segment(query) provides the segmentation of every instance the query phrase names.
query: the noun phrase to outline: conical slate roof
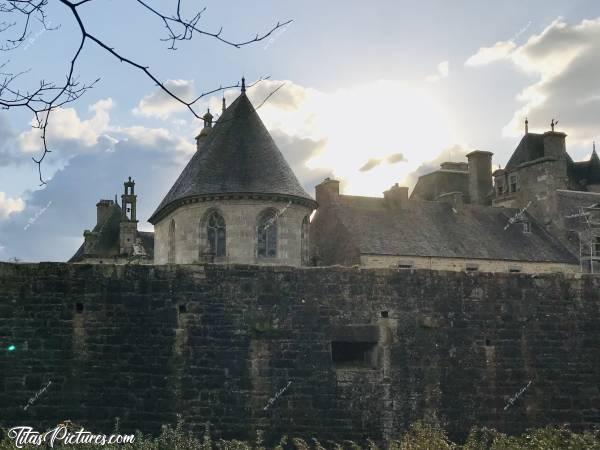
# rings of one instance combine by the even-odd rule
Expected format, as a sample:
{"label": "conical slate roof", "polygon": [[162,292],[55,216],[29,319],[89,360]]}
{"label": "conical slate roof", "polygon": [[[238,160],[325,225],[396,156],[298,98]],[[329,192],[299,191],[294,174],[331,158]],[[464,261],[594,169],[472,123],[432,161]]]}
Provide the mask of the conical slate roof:
{"label": "conical slate roof", "polygon": [[153,224],[157,223],[164,212],[175,203],[187,198],[219,194],[276,194],[295,197],[315,203],[302,187],[273,140],[247,96],[244,92],[227,108],[192,158],[149,220]]}

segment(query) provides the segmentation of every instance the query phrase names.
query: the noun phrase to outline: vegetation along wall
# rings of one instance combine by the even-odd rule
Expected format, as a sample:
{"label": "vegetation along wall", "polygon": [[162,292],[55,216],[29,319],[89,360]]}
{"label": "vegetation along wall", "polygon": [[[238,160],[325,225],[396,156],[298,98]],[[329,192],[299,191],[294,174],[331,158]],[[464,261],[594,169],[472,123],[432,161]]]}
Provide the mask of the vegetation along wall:
{"label": "vegetation along wall", "polygon": [[95,431],[111,431],[118,416],[122,432],[159,432],[161,424],[174,423],[178,413],[198,433],[209,423],[215,437],[251,438],[257,429],[265,430],[267,438],[284,434],[329,439],[389,439],[400,435],[413,421],[435,415],[455,437],[464,436],[472,425],[485,425],[516,434],[528,427],[567,423],[577,430],[600,424],[600,276],[501,274],[346,268],[304,268],[202,265],[176,266],[127,266],[44,264],[0,264],[0,426],[30,425],[38,429],[68,419]]}

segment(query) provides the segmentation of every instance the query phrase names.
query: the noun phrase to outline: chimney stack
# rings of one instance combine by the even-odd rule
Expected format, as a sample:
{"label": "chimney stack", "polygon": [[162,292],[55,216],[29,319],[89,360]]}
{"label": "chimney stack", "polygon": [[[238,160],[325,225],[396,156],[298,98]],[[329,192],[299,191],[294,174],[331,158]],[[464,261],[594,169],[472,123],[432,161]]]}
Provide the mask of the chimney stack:
{"label": "chimney stack", "polygon": [[102,199],[96,204],[97,208],[97,225],[99,225],[104,222],[109,215],[110,213],[110,207],[115,203],[111,200],[108,200]]}
{"label": "chimney stack", "polygon": [[390,189],[384,192],[384,198],[386,202],[390,207],[400,209],[406,209],[408,205],[408,187],[400,186],[396,182]]}
{"label": "chimney stack", "polygon": [[492,175],[492,157],[493,153],[485,151],[477,150],[466,155],[468,162],[468,182],[470,203],[483,205],[488,204],[488,197],[493,190]]}
{"label": "chimney stack", "polygon": [[315,194],[316,200],[319,205],[323,205],[329,203],[339,197],[339,186],[340,182],[336,180],[331,179],[328,177],[321,183],[315,187]]}
{"label": "chimney stack", "polygon": [[563,160],[566,156],[566,134],[562,132],[548,131],[543,134],[544,156],[554,158],[558,160]]}

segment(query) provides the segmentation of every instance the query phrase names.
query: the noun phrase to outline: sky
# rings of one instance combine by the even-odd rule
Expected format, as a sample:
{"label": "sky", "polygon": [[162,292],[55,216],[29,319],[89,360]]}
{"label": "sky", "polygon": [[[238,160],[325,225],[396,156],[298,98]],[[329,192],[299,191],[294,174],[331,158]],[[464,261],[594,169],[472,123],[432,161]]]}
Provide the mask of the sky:
{"label": "sky", "polygon": [[[238,82],[243,75],[249,81],[270,76],[247,91],[256,107],[277,87],[284,85],[257,111],[306,190],[313,196],[314,186],[328,176],[340,179],[344,194],[378,196],[395,183],[412,187],[420,175],[436,169],[442,161],[465,161],[464,155],[475,148],[494,152],[493,167],[504,166],[522,135],[526,116],[532,132],[548,131],[552,119],[560,121],[556,129],[567,133],[567,150],[576,161],[589,158],[594,140],[600,141],[600,3],[595,0],[495,1],[479,0],[363,1],[265,0],[260,2],[183,0],[183,15],[194,15],[194,8],[206,8],[197,26],[232,40],[243,41],[288,20],[293,21],[263,41],[237,49],[202,34],[169,50],[163,24],[134,1],[93,0],[78,8],[89,32],[131,59],[149,68],[155,76],[184,98]],[[79,100],[53,112],[48,134],[49,153],[42,167],[46,185],[39,186],[37,167],[30,158],[41,155],[39,133],[31,128],[31,113],[15,109],[0,111],[0,261],[15,258],[25,261],[66,261],[83,242],[83,231],[96,225],[96,202],[122,194],[124,180],[130,175],[137,183],[139,229],[152,231],[147,220],[193,154],[201,123],[180,105],[168,99],[144,74],[87,42],[74,70],[81,81],[101,80]],[[3,71],[27,71],[19,81],[21,89],[32,89],[41,79],[62,82],[79,41],[77,27],[69,11],[55,0],[49,1],[47,21],[56,30],[46,31],[36,22],[23,46],[2,55]],[[221,93],[201,99],[196,110],[219,112]],[[148,0],[149,4],[169,15],[175,12],[176,0]],[[229,104],[239,95],[239,89],[227,89],[224,96]]]}

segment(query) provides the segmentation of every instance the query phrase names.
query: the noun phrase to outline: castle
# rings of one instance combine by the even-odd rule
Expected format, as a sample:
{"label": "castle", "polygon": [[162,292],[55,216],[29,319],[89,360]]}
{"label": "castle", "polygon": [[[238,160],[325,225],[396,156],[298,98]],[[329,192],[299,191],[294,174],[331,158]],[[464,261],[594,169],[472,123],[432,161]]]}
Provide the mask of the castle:
{"label": "castle", "polygon": [[[97,205],[97,222],[70,263],[0,264],[0,335],[10,350],[0,352],[0,426],[52,427],[66,418],[91,430],[112,430],[118,416],[120,429],[155,433],[180,415],[191,430],[201,434],[208,425],[214,438],[254,439],[256,430],[265,430],[265,440],[272,444],[283,435],[322,439],[391,442],[417,420],[435,416],[444,422],[452,438],[464,439],[473,425],[491,427],[510,434],[551,424],[567,424],[575,430],[590,429],[600,424],[600,326],[600,291],[598,233],[598,155],[583,163],[573,163],[565,151],[565,135],[554,131],[539,135],[527,132],[506,168],[492,173],[491,152],[473,151],[465,163],[445,162],[439,170],[421,177],[409,197],[408,188],[394,185],[381,198],[340,195],[338,181],[328,179],[317,186],[315,201],[304,191],[274,143],[243,90],[215,123],[207,111],[195,154],[151,217],[155,233],[139,232],[134,180],[126,180],[121,200],[101,200]],[[36,392],[50,380],[53,384],[38,398]],[[35,395],[35,405],[22,408]]]}
{"label": "castle", "polygon": [[134,181],[126,181],[121,206],[111,200],[101,200],[97,205],[97,223],[93,230],[84,232],[85,242],[69,262],[166,264],[225,263],[301,266],[314,265],[337,265],[515,273],[576,272],[600,272],[600,160],[594,148],[589,161],[574,163],[566,151],[565,134],[554,130],[541,134],[529,133],[527,121],[525,134],[505,168],[492,172],[492,152],[474,151],[467,155],[468,162],[444,162],[440,169],[420,177],[409,198],[408,188],[395,185],[385,192],[383,198],[340,195],[338,181],[328,179],[316,187],[316,201],[304,190],[279,150],[245,93],[243,81],[241,94],[222,114],[215,124],[209,110],[204,116],[204,127],[197,137],[197,151],[150,218],[155,233],[137,231]]}

